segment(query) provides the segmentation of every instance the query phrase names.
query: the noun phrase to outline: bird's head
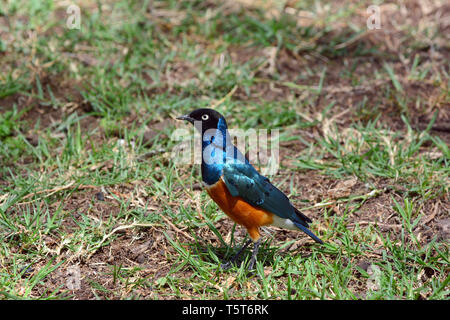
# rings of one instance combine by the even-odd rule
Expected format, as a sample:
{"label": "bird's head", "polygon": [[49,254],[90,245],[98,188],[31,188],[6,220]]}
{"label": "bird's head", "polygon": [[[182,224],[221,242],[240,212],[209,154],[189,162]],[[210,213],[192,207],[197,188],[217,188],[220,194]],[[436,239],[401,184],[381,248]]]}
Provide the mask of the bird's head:
{"label": "bird's head", "polygon": [[210,129],[220,129],[222,128],[227,129],[225,118],[218,112],[212,109],[206,108],[201,108],[193,111],[188,114],[181,116],[176,119],[181,120],[185,120],[195,125],[196,128],[202,133]]}

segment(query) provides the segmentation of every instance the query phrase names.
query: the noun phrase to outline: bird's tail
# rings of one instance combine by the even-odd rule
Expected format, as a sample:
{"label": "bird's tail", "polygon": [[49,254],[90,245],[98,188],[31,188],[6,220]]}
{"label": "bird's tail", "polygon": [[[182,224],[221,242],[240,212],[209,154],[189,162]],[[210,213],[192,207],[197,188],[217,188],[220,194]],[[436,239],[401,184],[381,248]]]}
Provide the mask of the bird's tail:
{"label": "bird's tail", "polygon": [[323,244],[323,241],[320,239],[306,227],[301,224],[294,221],[294,224],[301,230],[309,236],[318,243]]}

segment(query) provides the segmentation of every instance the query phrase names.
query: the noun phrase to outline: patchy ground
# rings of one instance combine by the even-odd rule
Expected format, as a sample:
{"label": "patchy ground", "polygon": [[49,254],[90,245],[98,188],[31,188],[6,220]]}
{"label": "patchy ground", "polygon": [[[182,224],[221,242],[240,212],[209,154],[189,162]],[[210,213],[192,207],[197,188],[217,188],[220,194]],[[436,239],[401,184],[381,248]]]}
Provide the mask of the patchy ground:
{"label": "patchy ground", "polygon": [[[10,1],[0,12],[0,233],[0,294],[3,298],[90,299],[445,299],[449,292],[448,242],[450,221],[449,180],[450,109],[449,82],[450,6],[444,1],[414,1],[380,4],[381,29],[369,30],[366,26],[368,1],[226,1],[220,4],[210,1],[151,2],[105,1],[100,9],[97,1],[81,1],[81,29],[68,29],[65,3],[56,1]],[[280,170],[270,179],[289,195],[295,205],[313,219],[312,229],[327,243],[323,246],[316,245],[302,234],[268,227],[255,273],[246,273],[244,264],[225,272],[219,267],[247,237],[243,228],[234,225],[201,190],[198,166],[177,164],[172,153],[178,142],[171,138],[175,129],[187,127],[173,119],[194,108],[211,106],[225,114],[231,128],[280,129]]]}

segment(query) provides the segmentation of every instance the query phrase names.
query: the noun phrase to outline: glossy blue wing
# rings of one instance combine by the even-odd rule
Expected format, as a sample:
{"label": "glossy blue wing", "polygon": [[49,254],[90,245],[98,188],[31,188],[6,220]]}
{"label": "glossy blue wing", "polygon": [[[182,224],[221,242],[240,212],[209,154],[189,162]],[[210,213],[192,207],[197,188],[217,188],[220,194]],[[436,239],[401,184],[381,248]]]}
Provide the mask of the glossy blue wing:
{"label": "glossy blue wing", "polygon": [[295,211],[286,195],[270,183],[268,179],[257,172],[250,163],[232,162],[227,161],[223,168],[223,179],[232,196],[239,196],[251,204],[262,208],[283,218],[288,218],[292,220],[296,219]]}
{"label": "glossy blue wing", "polygon": [[235,197],[240,196],[241,197],[250,204],[259,206],[263,204],[265,200],[265,194],[258,184],[257,176],[255,175],[256,171],[250,164],[238,162],[233,162],[227,161],[223,168],[223,179],[231,195]]}
{"label": "glossy blue wing", "polygon": [[259,174],[253,166],[247,162],[243,163],[235,160],[226,162],[223,167],[223,179],[228,189],[232,196],[239,196],[249,203],[268,211],[282,218],[289,219],[301,230],[308,235],[318,243],[324,243],[308,229],[308,224],[311,220],[293,207],[286,195],[270,183],[269,179]]}

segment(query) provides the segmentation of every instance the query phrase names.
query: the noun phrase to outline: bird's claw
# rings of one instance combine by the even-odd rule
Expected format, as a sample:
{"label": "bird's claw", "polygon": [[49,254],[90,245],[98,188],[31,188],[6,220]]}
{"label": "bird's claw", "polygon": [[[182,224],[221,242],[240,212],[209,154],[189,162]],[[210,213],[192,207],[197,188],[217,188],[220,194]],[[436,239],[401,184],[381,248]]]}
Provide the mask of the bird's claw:
{"label": "bird's claw", "polygon": [[227,262],[223,264],[220,265],[221,269],[223,270],[227,270],[231,269],[232,265],[233,265],[232,262],[228,261],[230,262]]}
{"label": "bird's claw", "polygon": [[[229,261],[225,263],[220,265],[220,268],[225,271],[231,269],[233,266],[235,264],[231,261]],[[250,261],[250,262],[247,268],[246,268],[248,272],[253,273],[254,269],[255,261]]]}

